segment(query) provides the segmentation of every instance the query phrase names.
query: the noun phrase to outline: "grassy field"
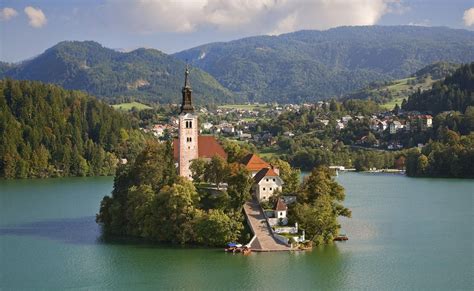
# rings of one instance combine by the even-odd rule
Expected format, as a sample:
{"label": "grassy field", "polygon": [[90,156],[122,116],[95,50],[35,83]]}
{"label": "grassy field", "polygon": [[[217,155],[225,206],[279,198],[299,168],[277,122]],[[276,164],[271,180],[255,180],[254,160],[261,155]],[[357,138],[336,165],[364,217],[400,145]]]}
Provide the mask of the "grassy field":
{"label": "grassy field", "polygon": [[243,109],[247,110],[262,109],[268,109],[269,107],[269,105],[265,104],[227,104],[229,105],[224,105],[218,106],[218,108],[227,109]]}
{"label": "grassy field", "polygon": [[424,90],[430,89],[432,85],[436,80],[432,80],[431,78],[427,78],[424,82],[413,84],[409,84],[409,81],[416,80],[416,77],[407,78],[394,81],[392,84],[380,88],[374,89],[379,91],[384,90],[382,91],[389,90],[395,98],[381,105],[384,109],[392,110],[397,103],[401,107],[402,100],[408,98],[408,97],[419,89]]}
{"label": "grassy field", "polygon": [[115,109],[128,111],[135,107],[138,110],[150,109],[153,108],[149,106],[138,102],[132,102],[128,103],[124,103],[112,105],[113,108]]}
{"label": "grassy field", "polygon": [[401,108],[402,100],[408,97],[398,97],[386,103],[379,105],[383,108],[389,110],[393,110],[396,104],[398,104]]}

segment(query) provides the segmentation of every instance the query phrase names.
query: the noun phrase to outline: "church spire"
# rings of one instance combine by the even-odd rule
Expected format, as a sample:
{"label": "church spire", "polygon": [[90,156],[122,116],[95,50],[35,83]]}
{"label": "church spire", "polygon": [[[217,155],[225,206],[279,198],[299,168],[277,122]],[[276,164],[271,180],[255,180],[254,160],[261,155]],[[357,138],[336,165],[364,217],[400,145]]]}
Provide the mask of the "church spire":
{"label": "church spire", "polygon": [[188,64],[186,65],[184,86],[182,89],[182,97],[181,112],[179,113],[194,113],[194,108],[192,104],[192,92],[191,87],[188,80],[189,71],[189,67]]}

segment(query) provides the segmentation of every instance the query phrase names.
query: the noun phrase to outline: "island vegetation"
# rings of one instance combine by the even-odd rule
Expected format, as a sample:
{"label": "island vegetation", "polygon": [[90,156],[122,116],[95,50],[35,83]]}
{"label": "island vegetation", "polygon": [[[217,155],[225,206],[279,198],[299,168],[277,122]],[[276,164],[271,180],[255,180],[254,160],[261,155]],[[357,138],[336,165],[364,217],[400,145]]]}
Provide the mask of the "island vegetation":
{"label": "island vegetation", "polygon": [[[231,241],[246,243],[251,239],[250,230],[246,224],[242,210],[245,202],[251,199],[251,189],[253,181],[244,165],[236,161],[250,151],[246,147],[242,147],[232,142],[227,142],[226,147],[229,151],[229,161],[215,155],[211,160],[195,159],[192,164],[193,182],[177,175],[170,142],[149,141],[134,163],[120,166],[116,174],[112,196],[104,196],[96,221],[101,224],[106,235],[139,237],[150,241],[180,244],[196,244],[210,246],[222,246]],[[281,176],[285,183],[281,193],[274,197],[271,204],[281,195],[296,195],[298,202],[294,207],[293,221],[298,221],[312,241],[317,244],[329,243],[337,236],[340,226],[337,222],[337,216],[350,216],[350,211],[340,204],[344,199],[344,189],[333,180],[329,169],[321,167],[314,170],[301,186],[299,170],[293,170],[287,162],[280,160],[273,160],[274,165],[279,167]]]}

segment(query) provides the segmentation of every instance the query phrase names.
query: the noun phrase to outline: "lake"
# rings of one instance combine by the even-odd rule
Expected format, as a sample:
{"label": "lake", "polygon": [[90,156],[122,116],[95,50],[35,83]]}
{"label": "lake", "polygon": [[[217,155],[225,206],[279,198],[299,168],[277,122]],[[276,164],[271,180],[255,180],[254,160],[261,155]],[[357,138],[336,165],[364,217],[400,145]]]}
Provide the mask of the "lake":
{"label": "lake", "polygon": [[113,179],[109,177],[0,181],[0,289],[63,289],[67,288],[128,290],[147,289],[252,289],[285,290],[345,289],[402,290],[408,289],[473,290],[474,254],[474,180],[424,179],[408,178],[400,175],[344,173],[336,178],[346,189],[346,206],[352,209],[353,218],[341,220],[343,231],[350,237],[349,241],[315,249],[310,252],[286,253],[254,253],[249,256],[226,254],[220,249],[186,248],[163,246],[129,242],[103,242],[99,229],[94,220],[102,197],[111,192]]}

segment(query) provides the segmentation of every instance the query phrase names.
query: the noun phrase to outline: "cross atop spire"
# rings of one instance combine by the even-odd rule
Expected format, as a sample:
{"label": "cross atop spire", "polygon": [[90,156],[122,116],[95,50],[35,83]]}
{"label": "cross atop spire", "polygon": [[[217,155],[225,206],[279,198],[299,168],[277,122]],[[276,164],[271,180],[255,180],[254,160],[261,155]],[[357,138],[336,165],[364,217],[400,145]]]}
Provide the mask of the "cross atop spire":
{"label": "cross atop spire", "polygon": [[181,112],[179,113],[194,113],[194,108],[192,104],[192,92],[191,87],[188,80],[189,70],[189,66],[190,65],[186,64],[185,75],[184,87],[182,89],[182,97]]}

